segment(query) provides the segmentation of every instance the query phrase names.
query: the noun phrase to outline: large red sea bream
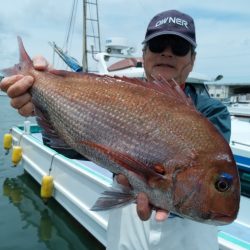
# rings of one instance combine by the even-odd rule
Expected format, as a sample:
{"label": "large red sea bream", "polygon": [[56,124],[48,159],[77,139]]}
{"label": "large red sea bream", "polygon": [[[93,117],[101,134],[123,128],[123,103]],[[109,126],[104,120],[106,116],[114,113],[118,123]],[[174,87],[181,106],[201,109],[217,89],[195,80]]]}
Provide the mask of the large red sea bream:
{"label": "large red sea bream", "polygon": [[58,136],[68,145],[92,161],[115,173],[122,173],[127,177],[133,188],[132,193],[106,192],[104,197],[97,202],[93,209],[98,210],[121,206],[134,198],[138,192],[146,192],[152,205],[193,220],[217,225],[231,223],[236,217],[239,209],[240,193],[240,184],[236,165],[232,153],[228,144],[213,125],[199,113],[174,81],[167,81],[159,77],[152,83],[129,79],[91,74],[52,70],[44,71],[38,71],[33,68],[31,60],[24,49],[21,39],[19,37],[20,63],[9,69],[2,70],[6,76],[16,74],[31,75],[36,79],[31,91],[39,124],[43,127],[44,133],[50,137],[53,145],[59,143]]}

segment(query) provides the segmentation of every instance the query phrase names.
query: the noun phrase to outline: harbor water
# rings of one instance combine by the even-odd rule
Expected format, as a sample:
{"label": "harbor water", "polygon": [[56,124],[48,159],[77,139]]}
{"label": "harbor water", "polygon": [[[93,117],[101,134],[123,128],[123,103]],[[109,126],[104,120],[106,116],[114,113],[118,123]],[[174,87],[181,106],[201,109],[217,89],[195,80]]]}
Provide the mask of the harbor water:
{"label": "harbor water", "polygon": [[[6,155],[2,145],[0,151],[0,209],[1,213],[0,220],[0,250],[47,250],[94,250],[96,249],[101,250],[106,248],[91,235],[60,205],[53,198],[46,204],[40,199],[40,186],[23,168],[21,163],[16,167],[12,166],[10,154]],[[11,127],[19,124],[23,124],[25,118],[18,115],[17,111],[10,107],[9,98],[1,93],[0,96],[0,133],[1,143],[4,134],[8,132]],[[32,117],[30,120],[33,122],[36,121]]]}

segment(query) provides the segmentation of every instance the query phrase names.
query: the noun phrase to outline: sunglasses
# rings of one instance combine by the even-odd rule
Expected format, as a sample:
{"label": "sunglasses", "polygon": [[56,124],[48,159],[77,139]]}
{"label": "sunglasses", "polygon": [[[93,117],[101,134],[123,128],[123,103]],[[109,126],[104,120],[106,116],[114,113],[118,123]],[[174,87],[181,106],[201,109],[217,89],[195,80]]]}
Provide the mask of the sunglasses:
{"label": "sunglasses", "polygon": [[166,36],[159,36],[150,40],[148,43],[149,50],[154,53],[161,53],[168,47],[170,47],[173,54],[177,56],[183,56],[187,55],[191,48],[191,44],[189,42],[182,38],[174,35],[170,35]]}

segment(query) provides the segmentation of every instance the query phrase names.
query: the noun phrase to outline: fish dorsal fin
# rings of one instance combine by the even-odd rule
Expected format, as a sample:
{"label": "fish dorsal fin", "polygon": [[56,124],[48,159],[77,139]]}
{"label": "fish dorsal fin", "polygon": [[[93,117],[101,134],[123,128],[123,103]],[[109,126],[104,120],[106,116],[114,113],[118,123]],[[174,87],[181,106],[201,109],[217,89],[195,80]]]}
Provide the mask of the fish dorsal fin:
{"label": "fish dorsal fin", "polygon": [[73,72],[65,70],[49,69],[48,72],[54,75],[60,76],[63,77],[70,77],[77,78],[82,76],[83,75],[85,74],[82,72]]}
{"label": "fish dorsal fin", "polygon": [[156,88],[161,92],[167,95],[169,95],[173,97],[175,99],[189,106],[194,107],[193,103],[191,98],[186,96],[184,92],[181,88],[180,86],[173,78],[169,80],[160,75],[156,76],[153,75],[152,77],[154,78],[153,85],[154,83],[157,87]]}
{"label": "fish dorsal fin", "polygon": [[51,74],[61,77],[69,77],[74,78],[78,79],[76,78],[81,78],[85,76],[88,77],[95,77],[99,78],[100,77],[104,77],[102,76],[94,73],[90,73],[86,74],[85,72],[74,72],[65,70],[49,69],[48,68],[48,72]]}
{"label": "fish dorsal fin", "polygon": [[[191,98],[186,96],[184,92],[181,88],[179,84],[173,79],[168,80],[162,76],[160,75],[156,76],[154,75],[152,76],[154,80],[152,82],[146,81],[136,78],[131,78],[123,76],[123,77],[116,76],[102,75],[92,74],[88,74],[88,76],[90,76],[99,78],[108,79],[106,80],[113,79],[119,80],[124,83],[136,84],[135,85],[154,90],[168,96],[168,97],[174,99],[175,101],[189,106],[195,108],[191,99]],[[63,77],[81,78],[82,76],[86,74],[82,72],[74,72],[63,70],[49,69],[48,72],[55,75]]]}
{"label": "fish dorsal fin", "polygon": [[122,77],[118,76],[114,76],[115,79],[117,79],[128,82],[138,85],[143,86],[145,86],[147,82],[143,80],[136,78],[132,78],[124,76]]}
{"label": "fish dorsal fin", "polygon": [[186,96],[184,92],[181,88],[179,84],[173,79],[168,80],[162,76],[160,75],[156,76],[154,75],[152,76],[154,80],[155,81],[150,82],[148,81],[144,81],[137,78],[120,77],[116,76],[114,77],[117,79],[141,86],[146,88],[155,90],[161,93],[166,95],[171,98],[175,99],[175,100],[194,108],[193,102],[192,102],[191,98]]}

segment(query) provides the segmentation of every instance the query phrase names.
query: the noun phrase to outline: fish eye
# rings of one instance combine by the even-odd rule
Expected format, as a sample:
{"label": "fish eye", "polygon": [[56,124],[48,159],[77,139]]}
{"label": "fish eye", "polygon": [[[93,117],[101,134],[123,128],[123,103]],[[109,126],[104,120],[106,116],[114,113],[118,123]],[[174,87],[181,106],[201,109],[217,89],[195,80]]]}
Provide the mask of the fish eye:
{"label": "fish eye", "polygon": [[218,178],[216,179],[215,184],[215,188],[220,192],[225,192],[229,190],[231,188],[232,184],[233,177],[229,174],[225,173],[221,173],[223,174],[220,174]]}

